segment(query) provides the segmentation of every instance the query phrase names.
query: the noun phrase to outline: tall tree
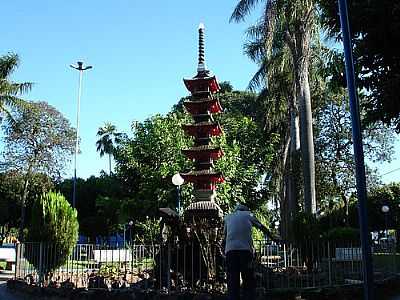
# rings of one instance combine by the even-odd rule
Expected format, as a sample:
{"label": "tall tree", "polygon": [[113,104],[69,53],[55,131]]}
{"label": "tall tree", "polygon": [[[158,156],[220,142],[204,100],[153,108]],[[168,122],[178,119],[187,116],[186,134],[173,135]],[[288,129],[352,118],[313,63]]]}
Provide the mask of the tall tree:
{"label": "tall tree", "polygon": [[[304,186],[304,208],[306,212],[315,213],[316,209],[315,182],[315,172],[311,98],[309,78],[309,73],[312,41],[312,37],[315,33],[316,6],[313,0],[299,0],[295,1],[279,0],[266,0],[262,17],[259,25],[253,28],[252,32],[264,42],[260,51],[264,52],[266,57],[274,54],[272,46],[278,32],[289,51],[293,68],[293,83],[295,99],[294,103],[298,108],[300,123],[300,139]],[[231,20],[238,21],[243,21],[244,19],[260,1],[256,0],[240,0],[231,17]]]}
{"label": "tall tree", "polygon": [[21,235],[24,224],[25,214],[25,206],[31,180],[33,175],[37,173],[45,174],[55,179],[59,179],[63,173],[66,161],[73,152],[74,148],[74,130],[70,125],[69,121],[56,109],[45,102],[28,102],[30,108],[22,111],[16,111],[13,116],[14,120],[12,123],[4,125],[6,134],[5,139],[5,143],[4,162],[0,165],[7,170],[16,170],[24,173],[24,182],[21,195]]}
{"label": "tall tree", "polygon": [[[400,100],[398,89],[400,82],[400,46],[398,42],[400,38],[400,2],[391,0],[373,1],[349,0],[349,15],[354,53],[357,79],[357,85],[368,92],[365,101],[360,102],[366,113],[365,121],[371,124],[377,121],[381,121],[387,124],[396,126],[397,131],[400,131]],[[328,0],[317,0],[320,4],[321,19],[331,36],[341,40],[341,34],[337,2]],[[342,76],[336,76],[340,81]]]}
{"label": "tall tree", "polygon": [[[316,120],[316,152],[318,176],[318,199],[324,202],[328,201],[337,202],[346,208],[348,214],[349,199],[355,191],[355,182],[353,150],[353,146],[351,130],[351,121],[348,103],[345,97],[345,91],[343,88],[341,93],[336,93],[332,95],[327,93],[325,103],[319,106],[315,112]],[[369,161],[390,162],[393,152],[394,132],[393,128],[389,128],[380,123],[376,123],[368,126],[363,129],[363,142],[366,155]],[[368,186],[369,190],[378,185],[376,173],[367,164],[367,172]]]}
{"label": "tall tree", "polygon": [[10,80],[10,77],[14,70],[18,67],[19,61],[18,55],[12,53],[8,53],[10,54],[0,56],[0,121],[4,118],[12,119],[11,114],[12,110],[18,108],[25,108],[26,104],[24,100],[20,98],[20,95],[30,90],[33,84],[29,82],[21,83],[17,83]]}
{"label": "tall tree", "polygon": [[[8,229],[17,228],[20,223],[21,211],[21,191],[23,187],[25,178],[24,174],[18,171],[7,171],[9,172],[0,173],[0,227],[3,226]],[[28,208],[44,193],[49,191],[54,188],[53,180],[44,174],[34,174],[30,182],[29,187],[28,196],[26,200],[26,205]],[[27,217],[27,221],[30,217],[28,212]]]}
{"label": "tall tree", "polygon": [[[226,181],[217,186],[217,201],[223,210],[227,211],[233,207],[236,201],[243,201],[256,211],[265,211],[269,193],[267,186],[263,185],[263,178],[268,177],[273,160],[277,137],[264,135],[262,121],[263,115],[254,93],[233,91],[227,85],[223,85],[228,88],[218,96],[224,109],[224,113],[215,117],[221,123],[224,133],[216,142],[220,145],[225,154],[216,162],[215,169],[222,172]],[[191,140],[183,134],[182,125],[190,122],[187,115],[182,114],[182,101],[171,112],[164,116],[156,115],[142,122],[132,124],[133,136],[123,141],[118,148],[115,158],[117,163],[117,175],[121,177],[123,181],[131,185],[131,194],[133,198],[129,205],[129,210],[135,213],[142,211],[141,215],[154,215],[159,207],[175,207],[175,198],[174,187],[171,183],[171,177],[177,172],[184,172],[191,168],[191,162],[181,153],[181,149],[186,148],[190,145]],[[183,185],[182,190],[182,206],[187,207],[191,198],[191,185]]]}
{"label": "tall tree", "polygon": [[[99,177],[92,176],[86,179],[78,178],[76,187],[77,189],[77,208],[80,233],[86,235],[94,242],[96,236],[108,236],[114,233],[119,224],[126,223],[129,217],[120,206],[130,199],[132,194],[128,188],[125,188],[124,182],[114,175],[110,176],[102,171]],[[58,184],[55,188],[59,191],[72,203],[72,198],[73,180],[68,178]]]}
{"label": "tall tree", "polygon": [[104,154],[108,154],[109,162],[109,174],[111,175],[112,171],[111,170],[111,161],[115,150],[115,146],[114,145],[120,141],[122,136],[122,134],[117,132],[116,127],[116,126],[108,122],[106,122],[104,126],[99,128],[97,135],[100,139],[96,142],[97,150],[100,154],[100,158],[104,156]]}
{"label": "tall tree", "polygon": [[[291,233],[291,226],[295,214],[298,209],[298,202],[301,179],[301,175],[299,171],[300,157],[299,153],[300,147],[299,115],[290,54],[289,49],[285,45],[283,37],[277,37],[270,41],[272,50],[268,56],[265,50],[265,38],[262,33],[262,23],[248,28],[248,35],[251,41],[245,44],[245,53],[260,66],[258,70],[249,83],[249,88],[252,90],[262,89],[257,100],[263,103],[264,122],[265,134],[268,136],[278,133],[280,146],[277,150],[276,158],[280,163],[275,165],[269,185],[270,189],[274,190],[274,202],[280,207],[281,215],[281,235],[286,239],[290,239]],[[283,33],[275,32],[274,36],[280,35]]]}

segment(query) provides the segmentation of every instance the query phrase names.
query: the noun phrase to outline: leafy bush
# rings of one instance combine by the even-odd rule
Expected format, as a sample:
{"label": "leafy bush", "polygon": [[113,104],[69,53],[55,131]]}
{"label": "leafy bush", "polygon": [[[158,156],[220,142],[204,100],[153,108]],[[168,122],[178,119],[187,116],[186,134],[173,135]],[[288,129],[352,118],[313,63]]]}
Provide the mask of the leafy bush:
{"label": "leafy bush", "polygon": [[293,227],[294,240],[297,242],[311,241],[314,240],[319,239],[320,235],[320,229],[318,225],[318,221],[315,215],[309,214],[303,212],[299,212],[295,215]]}
{"label": "leafy bush", "polygon": [[[34,265],[37,270],[41,270],[44,274],[57,268],[64,264],[71,253],[78,239],[78,233],[79,227],[77,219],[77,211],[71,207],[67,200],[61,194],[53,192],[43,194],[33,205],[32,210],[31,223],[28,229],[26,241],[34,243],[26,245],[25,255],[29,262]],[[42,265],[40,267],[40,256],[41,256]]]}
{"label": "leafy bush", "polygon": [[335,227],[330,230],[324,235],[324,239],[331,240],[329,241],[346,242],[353,242],[360,241],[360,239],[359,230],[355,228],[349,227]]}

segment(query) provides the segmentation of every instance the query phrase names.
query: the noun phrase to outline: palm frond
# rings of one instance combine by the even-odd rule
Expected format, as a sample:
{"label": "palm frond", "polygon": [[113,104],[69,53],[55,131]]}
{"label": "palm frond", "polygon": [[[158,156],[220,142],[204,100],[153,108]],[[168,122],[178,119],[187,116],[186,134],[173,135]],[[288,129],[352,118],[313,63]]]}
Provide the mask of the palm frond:
{"label": "palm frond", "polygon": [[15,95],[20,94],[24,94],[30,91],[31,91],[32,87],[33,87],[33,83],[31,82],[25,82],[23,83],[14,83],[10,84],[10,93]]}
{"label": "palm frond", "polygon": [[8,54],[0,56],[0,79],[6,79],[14,70],[14,69],[18,67],[19,61],[18,55],[13,53],[8,53]]}
{"label": "palm frond", "polygon": [[12,95],[2,94],[0,92],[0,107],[2,107],[2,109],[6,109],[2,106],[7,106],[13,110],[14,109],[18,109],[22,111],[23,111],[29,108],[30,106],[28,102],[16,96]]}
{"label": "palm frond", "polygon": [[97,149],[100,155],[100,157],[104,156],[104,154],[113,154],[115,151],[114,143],[120,143],[123,137],[123,133],[118,133],[115,125],[111,124],[110,122],[106,122],[103,126],[99,128],[97,132],[97,137],[98,135],[99,139],[96,143]]}
{"label": "palm frond", "polygon": [[262,40],[258,40],[254,41],[248,42],[244,44],[244,53],[253,61],[257,63],[261,62],[265,57],[265,51],[264,44]]}
{"label": "palm frond", "polygon": [[266,59],[262,62],[262,63],[257,71],[253,76],[249,83],[247,88],[251,91],[255,92],[257,90],[261,87],[267,87],[267,81],[268,63]]}
{"label": "palm frond", "polygon": [[236,7],[235,8],[230,18],[230,22],[234,21],[235,22],[239,22],[244,21],[245,17],[250,13],[252,9],[254,9],[256,5],[261,1],[259,0],[240,0]]}
{"label": "palm frond", "polygon": [[260,20],[262,21],[257,22],[257,24],[250,26],[245,32],[247,38],[252,39],[257,39],[255,40],[263,39],[264,37],[265,29],[264,31],[265,26],[264,19]]}

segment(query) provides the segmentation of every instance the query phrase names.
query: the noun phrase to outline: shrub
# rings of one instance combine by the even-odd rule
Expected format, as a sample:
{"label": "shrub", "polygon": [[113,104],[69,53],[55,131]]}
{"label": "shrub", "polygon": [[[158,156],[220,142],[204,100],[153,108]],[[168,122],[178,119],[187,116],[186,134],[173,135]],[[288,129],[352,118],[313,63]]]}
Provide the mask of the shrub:
{"label": "shrub", "polygon": [[318,240],[321,234],[317,218],[314,215],[302,212],[298,212],[295,216],[293,224],[293,228],[294,240],[296,242],[301,243]]}
{"label": "shrub", "polygon": [[330,230],[325,234],[324,238],[331,241],[340,242],[359,242],[360,240],[360,236],[359,231],[357,228],[347,227],[335,227]]}
{"label": "shrub", "polygon": [[[77,219],[77,210],[73,209],[63,195],[53,192],[43,194],[33,205],[32,210],[31,223],[28,229],[26,241],[34,243],[26,245],[25,255],[29,262],[35,266],[35,268],[45,274],[59,267],[65,263],[68,257],[72,252],[75,245],[78,239],[78,233],[79,227]],[[41,255],[42,259],[38,259]],[[28,249],[29,246],[33,249]],[[40,267],[40,260],[42,263]]]}

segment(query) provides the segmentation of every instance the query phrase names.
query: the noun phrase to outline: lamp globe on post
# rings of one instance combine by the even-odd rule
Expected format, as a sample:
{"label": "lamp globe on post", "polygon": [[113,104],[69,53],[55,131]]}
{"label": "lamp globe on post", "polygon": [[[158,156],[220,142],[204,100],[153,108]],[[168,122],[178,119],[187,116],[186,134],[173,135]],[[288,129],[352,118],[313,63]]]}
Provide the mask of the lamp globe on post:
{"label": "lamp globe on post", "polygon": [[129,222],[124,224],[124,249],[126,246],[126,225],[130,226],[129,227],[129,240],[132,240],[132,227],[134,223],[131,219]]}
{"label": "lamp globe on post", "polygon": [[133,220],[131,220],[128,222],[129,228],[129,237],[131,244],[132,242],[132,228],[134,223]]}
{"label": "lamp globe on post", "polygon": [[384,213],[385,219],[385,237],[388,238],[388,213],[390,209],[388,205],[384,205],[381,207],[381,211]]}
{"label": "lamp globe on post", "polygon": [[172,178],[172,183],[176,186],[177,192],[177,211],[180,216],[181,209],[180,206],[180,187],[184,182],[184,180],[179,173],[176,173]]}

